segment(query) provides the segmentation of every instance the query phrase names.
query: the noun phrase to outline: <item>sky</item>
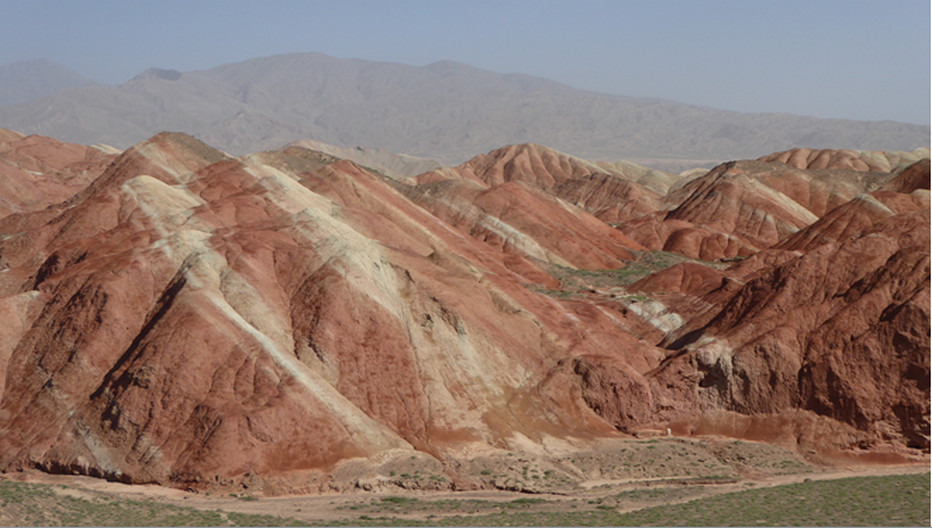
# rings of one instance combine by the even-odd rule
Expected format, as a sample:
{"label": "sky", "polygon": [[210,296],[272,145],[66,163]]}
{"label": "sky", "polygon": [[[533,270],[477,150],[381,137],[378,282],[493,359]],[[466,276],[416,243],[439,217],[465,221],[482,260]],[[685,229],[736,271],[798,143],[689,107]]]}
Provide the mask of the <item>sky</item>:
{"label": "sky", "polygon": [[622,95],[668,99],[691,104],[745,112],[772,112],[866,120],[891,120],[923,124],[930,123],[930,0],[667,0],[469,1],[341,0],[317,1],[95,0],[0,0],[0,64],[39,58],[49,59],[103,84],[121,84],[151,66],[191,72],[262,56],[296,52],[317,52],[332,56],[424,65],[441,60],[453,60],[500,73],[522,73],[548,78],[582,89]]}

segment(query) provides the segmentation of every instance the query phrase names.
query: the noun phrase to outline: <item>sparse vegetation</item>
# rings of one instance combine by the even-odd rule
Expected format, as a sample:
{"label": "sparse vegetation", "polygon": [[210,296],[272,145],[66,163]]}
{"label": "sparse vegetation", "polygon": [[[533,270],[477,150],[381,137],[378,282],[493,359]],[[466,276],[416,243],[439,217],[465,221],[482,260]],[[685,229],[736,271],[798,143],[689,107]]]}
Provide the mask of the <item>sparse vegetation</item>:
{"label": "sparse vegetation", "polygon": [[[722,268],[722,264],[691,259],[675,253],[657,250],[650,251],[634,251],[636,258],[623,267],[616,269],[588,270],[556,265],[550,265],[548,270],[553,277],[560,281],[561,289],[537,287],[534,291],[550,296],[564,299],[579,296],[594,288],[608,288],[628,286],[647,276],[682,262],[695,262],[711,267]],[[622,297],[626,302],[645,302],[651,300],[648,296],[641,294],[633,294]]]}
{"label": "sparse vegetation", "polygon": [[388,497],[384,497],[380,499],[383,502],[391,503],[396,504],[405,504],[417,501],[417,498],[412,498],[396,496],[390,496]]}
{"label": "sparse vegetation", "polygon": [[652,300],[648,296],[641,294],[633,294],[631,295],[627,295],[623,297],[623,300],[629,302],[646,302]]}
{"label": "sparse vegetation", "polygon": [[386,513],[409,514],[415,512],[436,512],[440,513],[453,511],[478,513],[509,509],[526,509],[534,505],[554,502],[541,498],[520,498],[509,501],[499,501],[472,499],[423,500],[413,497],[389,496],[363,504],[356,504],[340,508],[351,510],[362,510],[371,513]]}
{"label": "sparse vegetation", "polygon": [[248,501],[255,501],[259,500],[258,497],[251,495],[246,494],[242,494],[237,497],[239,500]]}
{"label": "sparse vegetation", "polygon": [[878,525],[897,526],[928,525],[930,520],[928,504],[930,493],[929,474],[863,477],[807,482],[789,485],[746,490],[680,504],[641,510],[620,516],[618,520],[621,525],[714,525],[733,526],[774,525],[833,526]]}
{"label": "sparse vegetation", "polygon": [[[627,490],[583,501],[526,497],[505,501],[470,499],[425,500],[421,498],[393,495],[345,505],[340,509],[360,512],[358,516],[340,520],[319,520],[308,523],[289,518],[190,508],[158,503],[120,499],[103,493],[87,492],[78,495],[63,492],[61,487],[14,482],[0,482],[0,521],[7,525],[140,526],[283,526],[309,524],[321,525],[402,526],[555,526],[626,526],[653,525],[682,526],[864,525],[912,526],[929,524],[929,476],[921,474],[814,481],[780,486],[755,488],[682,502],[701,494],[705,485],[665,485]],[[618,513],[633,504],[649,506],[629,513]],[[702,478],[715,480],[714,475]]]}
{"label": "sparse vegetation", "polygon": [[294,519],[265,515],[246,514],[227,511],[208,511],[153,502],[121,499],[105,494],[89,494],[87,498],[77,497],[60,492],[63,488],[47,485],[5,481],[0,481],[0,524],[7,525],[42,526],[254,526],[297,526],[303,524]]}
{"label": "sparse vegetation", "polygon": [[[562,509],[536,508],[523,511],[513,511],[503,508],[493,513],[432,518],[426,521],[390,517],[356,520],[350,523],[333,523],[337,525],[356,524],[360,525],[407,526],[427,525],[436,526],[792,526],[869,526],[874,525],[897,526],[929,525],[929,474],[877,477],[862,477],[810,482],[747,490],[693,500],[689,502],[651,507],[624,514],[616,512],[616,506],[598,501],[589,501],[588,509],[575,509],[564,502]],[[637,490],[643,493],[655,493],[659,501],[673,498],[679,488],[663,488],[655,490]]]}
{"label": "sparse vegetation", "polygon": [[523,505],[538,504],[547,502],[547,499],[537,498],[517,498],[519,499],[512,500],[510,504],[519,505]]}
{"label": "sparse vegetation", "polygon": [[554,297],[561,298],[570,298],[576,295],[576,293],[568,291],[543,288],[535,288],[534,290],[535,292]]}

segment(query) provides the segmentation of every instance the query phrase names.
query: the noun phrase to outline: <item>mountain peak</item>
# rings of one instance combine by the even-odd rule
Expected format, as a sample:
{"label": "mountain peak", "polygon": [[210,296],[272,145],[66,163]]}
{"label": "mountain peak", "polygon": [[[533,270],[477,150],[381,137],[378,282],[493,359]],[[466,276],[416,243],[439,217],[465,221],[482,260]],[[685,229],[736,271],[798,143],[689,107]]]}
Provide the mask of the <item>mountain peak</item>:
{"label": "mountain peak", "polygon": [[132,79],[133,81],[140,80],[155,79],[159,80],[174,81],[180,79],[183,74],[177,70],[171,69],[149,68]]}

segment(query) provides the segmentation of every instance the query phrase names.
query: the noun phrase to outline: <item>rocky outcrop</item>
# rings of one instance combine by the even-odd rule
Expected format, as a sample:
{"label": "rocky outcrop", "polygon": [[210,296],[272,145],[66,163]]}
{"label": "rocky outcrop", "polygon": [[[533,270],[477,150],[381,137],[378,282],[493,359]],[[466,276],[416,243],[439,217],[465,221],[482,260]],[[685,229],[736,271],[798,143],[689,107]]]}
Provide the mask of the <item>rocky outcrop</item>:
{"label": "rocky outcrop", "polygon": [[[928,448],[928,403],[929,351],[928,320],[929,314],[928,193],[918,198],[923,205],[903,212],[878,207],[876,199],[865,196],[842,206],[774,250],[796,254],[776,266],[759,268],[742,278],[747,281],[716,308],[694,319],[667,337],[666,346],[674,352],[652,378],[665,393],[691,387],[686,393],[665,396],[671,400],[695,402],[691,412],[722,408],[744,414],[777,413],[793,409],[808,410],[869,433],[870,444],[889,441],[920,448]],[[692,384],[672,383],[685,377],[696,381]]]}

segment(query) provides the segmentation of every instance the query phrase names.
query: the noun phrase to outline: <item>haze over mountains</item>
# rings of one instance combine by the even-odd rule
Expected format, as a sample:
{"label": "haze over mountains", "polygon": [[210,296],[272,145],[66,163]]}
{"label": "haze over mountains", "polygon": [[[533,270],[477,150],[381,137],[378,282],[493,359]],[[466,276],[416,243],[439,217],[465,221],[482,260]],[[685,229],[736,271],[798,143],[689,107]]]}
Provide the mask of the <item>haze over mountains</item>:
{"label": "haze over mountains", "polygon": [[[279,147],[294,140],[309,139],[345,147],[360,145],[455,163],[506,144],[535,142],[592,159],[678,159],[715,161],[753,157],[794,147],[909,150],[929,144],[929,126],[891,122],[862,122],[778,114],[746,114],[687,105],[669,101],[584,92],[549,80],[523,75],[493,73],[455,62],[440,62],[421,67],[302,53],[259,58],[193,73],[151,68],[121,86],[93,86],[69,90],[23,104],[0,108],[0,126],[86,144],[105,143],[124,148],[164,130],[184,131],[234,155]],[[697,162],[681,162],[679,169]]]}
{"label": "haze over mountains", "polygon": [[0,106],[13,105],[52,95],[64,89],[87,87],[96,83],[67,68],[46,59],[31,60],[4,64],[0,65]]}

